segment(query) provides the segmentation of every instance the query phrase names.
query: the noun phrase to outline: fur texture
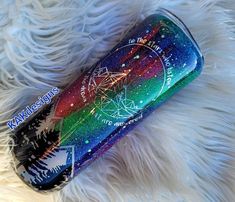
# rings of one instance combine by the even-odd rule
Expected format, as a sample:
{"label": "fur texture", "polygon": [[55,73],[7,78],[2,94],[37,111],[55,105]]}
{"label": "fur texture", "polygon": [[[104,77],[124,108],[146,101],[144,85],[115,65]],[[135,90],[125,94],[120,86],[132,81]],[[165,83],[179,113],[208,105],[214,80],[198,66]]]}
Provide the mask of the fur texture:
{"label": "fur texture", "polygon": [[[161,0],[48,0],[1,0],[0,7],[0,136],[1,143],[0,156],[0,201],[29,202],[47,201],[76,202],[88,202],[92,201],[107,202],[113,201],[174,202],[182,201],[193,202],[199,201],[206,202],[233,202],[235,197],[235,95],[234,91],[235,83],[235,63],[234,20],[235,5],[234,0],[223,1],[219,0]],[[155,11],[159,6],[164,7],[172,11],[182,18],[198,42],[205,57],[206,64],[202,75],[194,82],[167,102],[104,155],[78,176],[60,192],[44,195],[36,193],[24,185],[14,173],[10,165],[11,159],[8,143],[11,142],[6,126],[6,122],[13,113],[31,103],[40,95],[47,92],[53,85],[63,89],[72,79],[77,77],[81,70],[90,66],[113,47],[117,42],[134,24]]]}

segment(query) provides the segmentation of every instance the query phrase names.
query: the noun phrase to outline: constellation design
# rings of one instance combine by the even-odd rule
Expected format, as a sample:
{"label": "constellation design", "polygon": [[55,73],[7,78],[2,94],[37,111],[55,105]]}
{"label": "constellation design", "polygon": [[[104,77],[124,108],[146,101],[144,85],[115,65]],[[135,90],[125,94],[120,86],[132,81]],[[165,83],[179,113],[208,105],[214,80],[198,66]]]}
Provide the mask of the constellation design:
{"label": "constellation design", "polygon": [[128,118],[135,114],[139,109],[139,107],[135,105],[135,103],[134,101],[127,98],[127,88],[128,87],[124,86],[124,90],[122,91],[118,94],[112,99],[105,99],[101,105],[101,110],[105,113],[114,118]]}
{"label": "constellation design", "polygon": [[109,71],[107,67],[102,67],[95,69],[91,76],[89,81],[88,88],[89,92],[94,91],[95,91],[95,93],[101,96],[106,96],[108,91],[116,89],[121,86],[120,85],[119,82],[123,80],[125,80],[125,78],[127,75],[127,73],[117,72],[113,72]]}
{"label": "constellation design", "polygon": [[108,67],[100,67],[95,70],[92,74],[90,78],[89,85],[89,92],[94,91],[98,97],[97,102],[97,106],[105,114],[114,118],[128,118],[135,114],[139,110],[138,106],[136,106],[134,101],[128,98],[128,94],[127,81],[128,70],[124,72],[115,72],[109,71]]}

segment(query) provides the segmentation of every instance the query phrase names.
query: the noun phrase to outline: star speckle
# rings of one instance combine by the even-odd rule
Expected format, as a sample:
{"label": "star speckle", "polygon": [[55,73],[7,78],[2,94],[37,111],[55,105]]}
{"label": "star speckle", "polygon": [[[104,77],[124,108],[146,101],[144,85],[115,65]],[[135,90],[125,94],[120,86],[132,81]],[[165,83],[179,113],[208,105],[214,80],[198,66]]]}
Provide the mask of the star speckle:
{"label": "star speckle", "polygon": [[133,58],[135,59],[139,59],[140,57],[141,56],[137,55]]}

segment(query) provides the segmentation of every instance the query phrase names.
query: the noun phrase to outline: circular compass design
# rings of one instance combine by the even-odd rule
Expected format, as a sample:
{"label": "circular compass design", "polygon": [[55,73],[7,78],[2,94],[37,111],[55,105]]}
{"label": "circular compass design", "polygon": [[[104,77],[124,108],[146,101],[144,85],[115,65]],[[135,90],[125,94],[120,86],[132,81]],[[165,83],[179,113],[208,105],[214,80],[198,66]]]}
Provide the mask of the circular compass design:
{"label": "circular compass design", "polygon": [[159,80],[160,88],[153,89],[157,95],[161,91],[164,84],[164,76],[165,74],[162,61],[155,51],[146,46],[138,45],[128,45],[118,49],[104,59],[90,72],[90,76],[88,84],[88,88],[89,94],[96,95],[95,106],[104,114],[115,119],[127,119],[134,116],[138,111],[142,109],[144,102],[139,100],[138,95],[140,93],[133,94],[133,89],[137,86],[142,87],[143,83],[151,79]]}

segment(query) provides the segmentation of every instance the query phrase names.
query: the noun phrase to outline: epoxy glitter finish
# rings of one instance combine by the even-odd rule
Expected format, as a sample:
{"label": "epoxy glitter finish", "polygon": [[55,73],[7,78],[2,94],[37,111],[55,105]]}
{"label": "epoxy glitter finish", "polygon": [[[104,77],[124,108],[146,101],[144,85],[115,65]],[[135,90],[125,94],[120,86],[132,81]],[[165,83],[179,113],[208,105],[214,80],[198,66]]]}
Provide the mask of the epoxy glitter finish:
{"label": "epoxy glitter finish", "polygon": [[124,39],[107,55],[91,68],[85,72],[50,104],[28,122],[15,131],[13,138],[16,145],[13,149],[16,171],[22,180],[33,188],[39,191],[57,190],[61,188],[84,168],[101,155],[145,117],[176,92],[190,82],[200,74],[203,64],[203,58],[198,47],[184,24],[172,14],[164,10],[159,10],[156,14],[147,18]]}

